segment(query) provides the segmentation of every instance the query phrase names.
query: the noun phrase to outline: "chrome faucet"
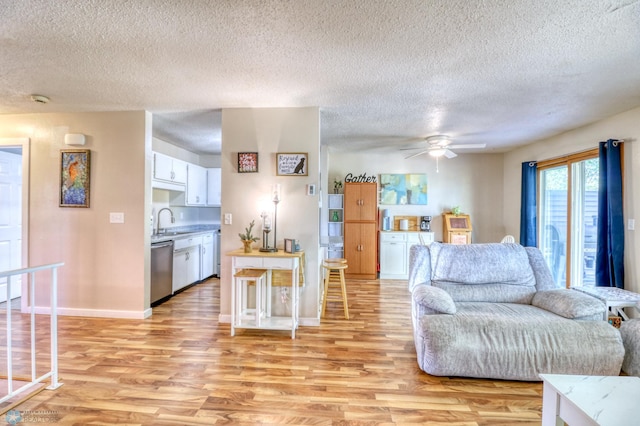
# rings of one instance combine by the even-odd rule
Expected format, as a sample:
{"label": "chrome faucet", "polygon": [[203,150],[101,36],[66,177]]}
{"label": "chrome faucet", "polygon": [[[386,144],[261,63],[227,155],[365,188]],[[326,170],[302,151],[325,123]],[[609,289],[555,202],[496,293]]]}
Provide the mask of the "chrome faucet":
{"label": "chrome faucet", "polygon": [[160,215],[164,210],[168,210],[170,214],[170,219],[171,223],[175,223],[175,219],[172,210],[169,208],[163,208],[159,210],[157,216],[157,229],[156,234],[159,234],[160,232]]}

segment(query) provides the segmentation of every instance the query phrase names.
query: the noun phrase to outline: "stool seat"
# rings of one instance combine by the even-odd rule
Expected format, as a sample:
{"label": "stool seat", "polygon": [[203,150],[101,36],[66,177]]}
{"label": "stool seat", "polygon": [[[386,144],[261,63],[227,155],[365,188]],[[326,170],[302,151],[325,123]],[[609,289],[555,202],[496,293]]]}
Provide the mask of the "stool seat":
{"label": "stool seat", "polygon": [[[263,293],[266,292],[266,283],[267,269],[243,269],[235,272],[232,287],[232,307],[231,330],[231,336],[235,336],[235,328],[240,327],[248,321],[257,327],[260,327],[262,318],[266,315],[266,302]],[[255,308],[248,308],[248,290],[251,285],[255,285]]]}
{"label": "stool seat", "polygon": [[345,319],[349,319],[347,295],[346,290],[346,284],[344,274],[344,270],[348,268],[347,260],[342,258],[333,258],[331,259],[324,259],[322,266],[325,274],[324,283],[324,290],[321,316],[324,317],[328,300],[337,301],[342,301]]}

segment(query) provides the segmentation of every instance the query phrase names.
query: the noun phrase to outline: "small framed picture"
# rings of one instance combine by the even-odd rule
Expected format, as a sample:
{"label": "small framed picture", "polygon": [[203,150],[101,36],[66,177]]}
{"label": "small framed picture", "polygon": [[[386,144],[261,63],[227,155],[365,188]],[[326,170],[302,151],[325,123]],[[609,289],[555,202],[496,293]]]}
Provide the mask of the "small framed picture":
{"label": "small framed picture", "polygon": [[276,153],[277,169],[277,175],[282,176],[308,176],[308,153]]}
{"label": "small framed picture", "polygon": [[258,173],[258,152],[242,152],[238,154],[238,173]]}
{"label": "small framed picture", "polygon": [[86,149],[76,149],[74,150],[61,150],[60,194],[60,207],[81,207],[88,208],[90,197],[90,150]]}
{"label": "small framed picture", "polygon": [[288,253],[293,253],[297,252],[297,243],[295,239],[284,239],[284,251]]}

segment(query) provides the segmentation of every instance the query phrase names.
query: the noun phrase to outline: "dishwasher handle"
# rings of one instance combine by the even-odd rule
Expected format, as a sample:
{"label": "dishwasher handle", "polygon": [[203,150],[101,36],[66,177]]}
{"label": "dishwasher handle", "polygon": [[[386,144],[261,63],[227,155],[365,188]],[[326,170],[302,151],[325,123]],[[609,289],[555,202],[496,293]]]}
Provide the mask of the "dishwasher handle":
{"label": "dishwasher handle", "polygon": [[173,241],[168,241],[170,242],[162,243],[157,243],[151,244],[151,249],[156,249],[166,247],[172,247],[173,245]]}

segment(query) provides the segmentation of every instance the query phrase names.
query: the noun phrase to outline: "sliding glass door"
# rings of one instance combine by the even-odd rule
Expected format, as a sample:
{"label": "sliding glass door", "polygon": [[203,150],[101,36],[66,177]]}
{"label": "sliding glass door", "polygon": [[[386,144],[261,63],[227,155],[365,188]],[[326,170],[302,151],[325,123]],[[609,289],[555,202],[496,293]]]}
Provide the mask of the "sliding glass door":
{"label": "sliding glass door", "polygon": [[540,248],[556,283],[561,286],[595,285],[595,262],[598,176],[598,165],[597,150],[577,155],[539,163],[539,206],[539,242]]}

